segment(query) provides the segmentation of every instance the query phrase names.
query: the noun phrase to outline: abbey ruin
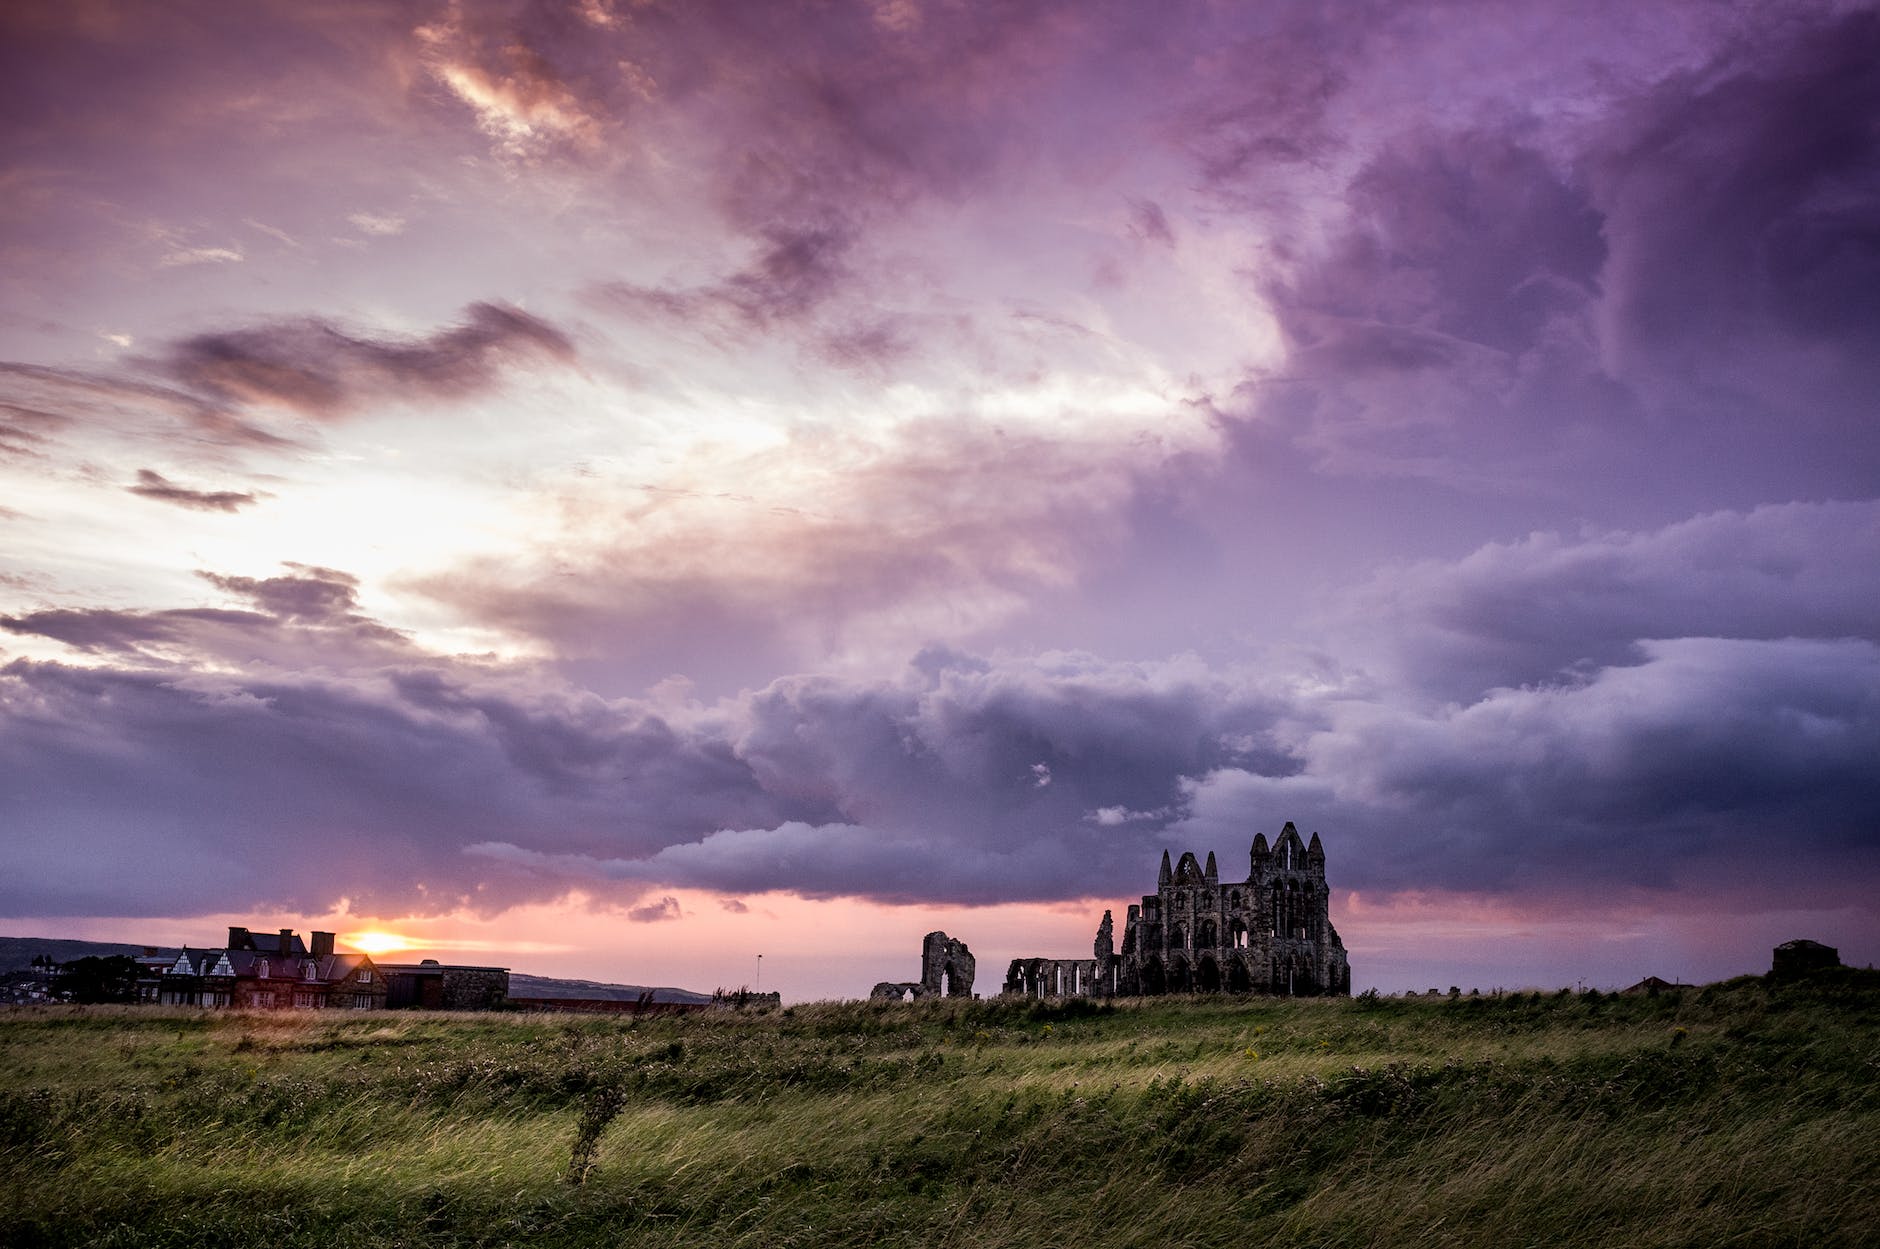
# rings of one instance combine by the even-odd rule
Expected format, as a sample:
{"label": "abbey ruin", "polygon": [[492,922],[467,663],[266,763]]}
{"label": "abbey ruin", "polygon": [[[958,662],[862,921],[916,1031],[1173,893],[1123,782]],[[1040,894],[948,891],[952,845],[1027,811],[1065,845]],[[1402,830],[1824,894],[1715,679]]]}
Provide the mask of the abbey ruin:
{"label": "abbey ruin", "polygon": [[880,982],[875,985],[869,997],[875,1000],[912,1000],[929,997],[955,997],[972,998],[976,962],[965,942],[948,936],[943,930],[927,933],[923,941],[921,979],[915,982]]}
{"label": "abbey ruin", "polygon": [[1329,919],[1324,850],[1316,832],[1307,845],[1288,821],[1271,849],[1262,833],[1252,843],[1248,879],[1222,884],[1212,851],[1203,866],[1188,852],[1173,866],[1164,851],[1156,892],[1129,907],[1120,950],[1115,949],[1112,914],[1105,912],[1089,959],[1018,958],[1010,963],[1003,990],[1007,995],[1093,997],[1225,992],[1291,995],[1344,995],[1350,992],[1350,970],[1343,944]]}

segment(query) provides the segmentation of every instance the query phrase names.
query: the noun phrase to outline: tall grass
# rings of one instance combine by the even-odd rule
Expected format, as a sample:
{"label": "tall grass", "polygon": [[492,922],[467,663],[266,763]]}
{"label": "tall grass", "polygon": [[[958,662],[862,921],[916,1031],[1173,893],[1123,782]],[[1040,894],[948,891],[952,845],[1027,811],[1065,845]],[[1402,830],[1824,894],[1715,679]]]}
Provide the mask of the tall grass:
{"label": "tall grass", "polygon": [[774,1012],[631,1020],[514,1016],[255,1014],[97,1008],[23,1008],[0,1017],[0,1244],[69,1245],[955,1245],[1864,1245],[1880,1241],[1880,987],[1855,972],[1779,988],[1751,979],[1654,998],[1543,994],[1457,1000],[825,1003]]}

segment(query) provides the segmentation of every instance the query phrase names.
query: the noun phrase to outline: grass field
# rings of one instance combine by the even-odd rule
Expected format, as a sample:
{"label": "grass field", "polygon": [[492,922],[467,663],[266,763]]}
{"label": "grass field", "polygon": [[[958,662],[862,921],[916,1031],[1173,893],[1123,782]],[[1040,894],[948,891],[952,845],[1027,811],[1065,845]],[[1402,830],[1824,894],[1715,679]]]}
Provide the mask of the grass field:
{"label": "grass field", "polygon": [[0,1245],[356,1245],[1489,1246],[1880,1245],[1880,977],[1845,971],[1780,988],[1754,978],[1652,998],[1575,995],[1399,1000],[1163,999],[1148,1003],[959,1002],[814,1004],[766,1014],[719,1013],[644,1020],[515,1015],[204,1013],[132,1008],[15,1008],[0,1017]]}

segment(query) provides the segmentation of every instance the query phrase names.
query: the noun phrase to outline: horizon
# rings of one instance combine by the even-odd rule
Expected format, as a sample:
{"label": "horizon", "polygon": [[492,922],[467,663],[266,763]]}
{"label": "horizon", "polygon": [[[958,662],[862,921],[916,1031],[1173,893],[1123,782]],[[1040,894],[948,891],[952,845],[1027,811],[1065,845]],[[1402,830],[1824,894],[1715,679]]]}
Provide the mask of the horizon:
{"label": "horizon", "polygon": [[1320,835],[1354,991],[1724,980],[1801,937],[1870,963],[1880,932],[1880,174],[1880,13],[1860,4],[1495,5],[1024,3],[993,8],[915,0],[780,4],[477,0],[323,6],[98,0],[0,14],[0,255],[0,927],[129,942],[238,924],[381,934],[567,977],[700,988],[762,982],[801,1002],[907,979],[934,928],[970,944],[984,994],[1015,956],[1086,956],[1099,919],[1151,890],[1163,851],[1238,856],[1289,821]]}

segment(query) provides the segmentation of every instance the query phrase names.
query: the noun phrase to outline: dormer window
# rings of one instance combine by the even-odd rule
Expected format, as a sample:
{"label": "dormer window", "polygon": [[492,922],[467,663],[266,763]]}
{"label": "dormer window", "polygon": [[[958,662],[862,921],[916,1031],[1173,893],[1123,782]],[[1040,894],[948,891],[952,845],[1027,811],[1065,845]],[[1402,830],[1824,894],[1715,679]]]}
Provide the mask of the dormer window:
{"label": "dormer window", "polygon": [[357,978],[358,983],[365,984],[371,983],[373,978],[371,969],[361,969]]}
{"label": "dormer window", "polygon": [[258,978],[267,978],[269,975],[269,965],[267,959],[259,959],[256,965],[256,973]]}
{"label": "dormer window", "polygon": [[317,962],[313,960],[307,960],[304,965],[304,975],[307,980],[313,980],[317,978]]}

